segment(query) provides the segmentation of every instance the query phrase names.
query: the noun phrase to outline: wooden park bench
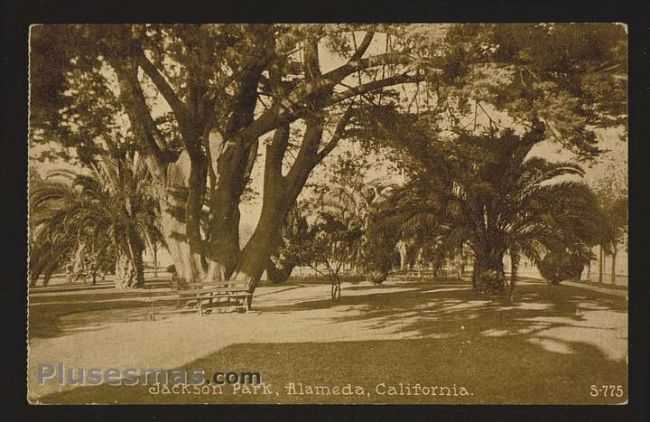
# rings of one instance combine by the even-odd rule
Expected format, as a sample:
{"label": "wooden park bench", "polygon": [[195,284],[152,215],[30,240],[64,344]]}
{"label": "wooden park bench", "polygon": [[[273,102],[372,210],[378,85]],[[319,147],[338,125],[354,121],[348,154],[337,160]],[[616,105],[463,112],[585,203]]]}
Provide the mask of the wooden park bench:
{"label": "wooden park bench", "polygon": [[[173,295],[150,297],[151,305],[151,319],[154,320],[156,314],[160,314],[194,312],[204,315],[214,312],[232,311],[232,310],[245,312],[251,309],[251,305],[252,293],[250,293],[248,282],[226,281],[224,282],[194,283],[184,288],[176,288]],[[174,309],[156,310],[155,305],[162,302],[174,302],[178,305]]]}

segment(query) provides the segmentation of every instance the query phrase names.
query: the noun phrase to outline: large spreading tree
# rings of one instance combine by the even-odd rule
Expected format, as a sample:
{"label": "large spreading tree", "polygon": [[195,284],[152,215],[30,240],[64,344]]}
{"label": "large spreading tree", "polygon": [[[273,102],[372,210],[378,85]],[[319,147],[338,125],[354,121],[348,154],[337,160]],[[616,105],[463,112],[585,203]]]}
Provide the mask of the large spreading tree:
{"label": "large spreading tree", "polygon": [[[376,54],[366,54],[375,36],[374,29],[350,26],[214,25],[96,25],[37,26],[32,32],[32,119],[33,139],[54,140],[76,148],[77,156],[82,160],[104,148],[134,148],[146,154],[150,170],[158,182],[163,227],[168,247],[182,278],[192,281],[239,278],[257,282],[279,237],[279,229],[312,169],[336,146],[351,115],[353,98],[387,87],[423,79],[410,66],[410,47],[399,43]],[[272,138],[266,143],[262,215],[250,241],[240,250],[239,229],[239,205],[258,154],[260,137],[273,132]],[[340,65],[324,73],[321,63],[324,48],[343,60]],[[298,149],[294,160],[286,159],[287,151]],[[300,120],[298,140],[291,125]],[[204,205],[209,211],[206,219],[201,215]],[[327,128],[333,125],[332,135],[324,136]],[[126,121],[130,130],[120,133]]]}
{"label": "large spreading tree", "polygon": [[[163,232],[180,277],[188,281],[246,279],[253,290],[280,239],[281,227],[313,169],[336,147],[352,124],[364,126],[388,105],[400,111],[432,112],[440,120],[445,109],[461,110],[490,104],[523,123],[541,119],[561,143],[589,155],[597,152],[591,126],[618,124],[624,112],[625,88],[625,28],[613,25],[224,25],[48,25],[31,28],[31,141],[58,144],[58,154],[70,153],[83,164],[104,151],[136,150],[144,155],[157,186]],[[250,241],[240,247],[239,207],[261,147],[265,149],[262,214]]]}

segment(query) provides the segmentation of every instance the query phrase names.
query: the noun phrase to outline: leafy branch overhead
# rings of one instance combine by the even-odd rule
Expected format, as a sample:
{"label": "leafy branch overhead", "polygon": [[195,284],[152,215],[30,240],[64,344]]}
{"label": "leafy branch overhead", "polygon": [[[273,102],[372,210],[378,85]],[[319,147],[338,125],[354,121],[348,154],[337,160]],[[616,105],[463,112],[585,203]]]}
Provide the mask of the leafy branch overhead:
{"label": "leafy branch overhead", "polygon": [[[626,126],[627,55],[625,26],[614,24],[417,24],[183,24],[65,25],[33,25],[30,36],[30,142],[35,156],[76,160],[90,170],[106,157],[119,160],[136,155],[142,157],[160,213],[160,227],[181,279],[188,281],[247,280],[252,292],[281,241],[283,230],[313,172],[351,141],[360,141],[363,148],[395,158],[408,180],[428,180],[424,188],[412,183],[395,195],[396,200],[411,200],[428,191],[414,216],[442,209],[453,177],[464,193],[487,203],[517,182],[517,198],[507,197],[514,204],[533,194],[522,187],[537,187],[535,175],[580,173],[576,167],[566,166],[521,170],[507,166],[510,173],[496,175],[508,160],[521,164],[528,145],[551,140],[587,160],[601,153],[595,132],[603,128]],[[254,187],[261,190],[261,214],[249,240],[242,240],[240,204],[250,199]],[[475,168],[463,175],[456,170],[468,160],[475,160]],[[496,140],[490,155],[481,150],[482,139]],[[323,226],[320,231],[332,236],[338,231]],[[529,170],[531,179],[519,180]],[[511,148],[514,139],[523,145]],[[262,164],[262,175],[254,172]]]}

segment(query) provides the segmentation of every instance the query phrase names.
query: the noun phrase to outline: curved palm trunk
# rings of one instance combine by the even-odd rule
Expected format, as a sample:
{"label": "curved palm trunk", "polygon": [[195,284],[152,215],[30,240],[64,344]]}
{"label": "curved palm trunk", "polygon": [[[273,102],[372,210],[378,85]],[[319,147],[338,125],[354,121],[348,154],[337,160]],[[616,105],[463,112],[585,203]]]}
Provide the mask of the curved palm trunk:
{"label": "curved palm trunk", "polygon": [[68,283],[74,283],[80,280],[85,281],[85,264],[84,260],[85,244],[82,242],[80,242],[73,254],[70,261],[66,266],[66,279]]}
{"label": "curved palm trunk", "polygon": [[115,275],[116,279],[115,286],[118,288],[136,288],[144,286],[144,267],[142,259],[142,253],[144,249],[139,245],[136,244],[131,246],[129,251],[117,251],[115,270]]}
{"label": "curved palm trunk", "polygon": [[504,291],[506,278],[504,269],[503,260],[505,249],[489,249],[480,251],[476,251],[475,256],[474,272],[472,278],[473,286],[476,291],[480,293],[500,293]]}

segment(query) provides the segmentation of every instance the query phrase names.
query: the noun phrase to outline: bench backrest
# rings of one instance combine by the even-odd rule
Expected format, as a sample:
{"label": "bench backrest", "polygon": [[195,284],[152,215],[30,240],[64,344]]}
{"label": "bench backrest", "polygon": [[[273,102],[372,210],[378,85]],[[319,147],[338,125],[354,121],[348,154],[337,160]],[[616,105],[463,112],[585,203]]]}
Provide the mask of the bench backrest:
{"label": "bench backrest", "polygon": [[195,283],[188,284],[185,289],[195,290],[202,289],[208,289],[213,290],[224,289],[231,290],[235,289],[242,290],[249,290],[249,282],[243,281],[233,280],[235,281],[221,281],[217,282]]}

